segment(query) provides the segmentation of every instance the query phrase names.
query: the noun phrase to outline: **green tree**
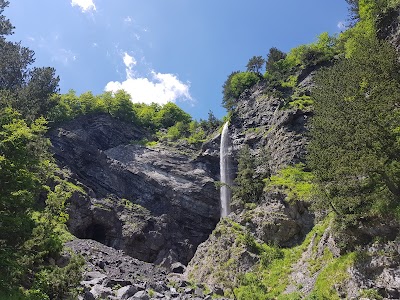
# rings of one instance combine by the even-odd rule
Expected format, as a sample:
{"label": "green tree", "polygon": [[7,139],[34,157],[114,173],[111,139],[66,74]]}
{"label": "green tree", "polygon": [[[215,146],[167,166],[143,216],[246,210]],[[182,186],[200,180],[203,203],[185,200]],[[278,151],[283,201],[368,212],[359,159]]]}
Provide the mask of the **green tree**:
{"label": "green tree", "polygon": [[188,124],[191,120],[191,116],[185,112],[175,104],[171,102],[169,102],[162,106],[162,107],[157,114],[155,121],[160,124],[161,124],[162,127],[167,128],[172,126],[178,122],[182,122]]}
{"label": "green tree", "polygon": [[29,122],[33,121],[36,117],[45,115],[52,105],[49,101],[52,94],[58,92],[58,86],[59,78],[55,76],[55,70],[51,68],[35,68],[31,69],[30,66],[34,61],[34,52],[18,43],[6,41],[5,36],[12,34],[13,28],[9,20],[7,20],[3,14],[4,8],[8,6],[9,1],[0,0],[0,101],[0,106],[10,106],[22,113],[24,117],[28,119]]}
{"label": "green tree", "polygon": [[47,114],[56,104],[52,95],[59,92],[59,77],[55,75],[55,68],[45,67],[47,68],[34,68],[29,71],[29,76],[26,82],[19,90],[17,96],[17,100],[14,106],[20,111],[24,117],[31,121],[40,116],[46,116]]}
{"label": "green tree", "polygon": [[359,19],[359,0],[346,0],[346,1],[349,6],[348,8],[350,21],[351,21],[351,25],[354,25]]}
{"label": "green tree", "polygon": [[365,45],[356,49],[352,56],[321,72],[316,79],[317,86],[313,91],[315,117],[311,121],[311,134],[312,138],[309,148],[309,163],[313,171],[319,187],[319,194],[316,201],[318,207],[332,210],[338,215],[337,222],[344,225],[375,217],[383,219],[396,215],[400,219],[400,115],[398,106],[399,102],[400,88],[399,62],[395,51],[388,43],[379,41],[374,38],[359,37],[358,45]]}
{"label": "green tree", "polygon": [[130,122],[135,123],[137,120],[136,114],[134,110],[130,95],[126,92],[122,90],[120,90],[113,96],[114,98],[114,104],[112,110],[112,115],[118,118],[127,122]]}
{"label": "green tree", "polygon": [[4,9],[9,6],[9,1],[1,0],[0,1],[0,38],[3,38],[4,35],[8,35],[12,34],[12,31],[14,28],[11,23],[3,14]]}
{"label": "green tree", "polygon": [[265,62],[264,58],[261,56],[253,56],[248,62],[246,66],[248,72],[253,72],[259,74],[260,74],[261,69],[262,69]]}
{"label": "green tree", "polygon": [[262,193],[264,185],[263,180],[263,175],[256,173],[257,161],[254,155],[250,152],[250,148],[247,144],[239,151],[238,164],[238,170],[237,175],[234,181],[235,185],[233,188],[233,194],[232,201],[233,205],[243,204],[248,203],[257,203]]}
{"label": "green tree", "polygon": [[223,102],[222,100],[223,106],[229,111],[227,112],[233,111],[241,94],[247,89],[249,89],[253,86],[260,81],[260,77],[256,74],[252,72],[238,72],[238,71],[230,74],[225,82],[223,86]]}
{"label": "green tree", "polygon": [[277,64],[276,63],[281,60],[285,59],[286,55],[286,54],[275,47],[271,47],[267,56],[266,65],[266,71],[270,73],[274,73],[275,72],[279,69]]}

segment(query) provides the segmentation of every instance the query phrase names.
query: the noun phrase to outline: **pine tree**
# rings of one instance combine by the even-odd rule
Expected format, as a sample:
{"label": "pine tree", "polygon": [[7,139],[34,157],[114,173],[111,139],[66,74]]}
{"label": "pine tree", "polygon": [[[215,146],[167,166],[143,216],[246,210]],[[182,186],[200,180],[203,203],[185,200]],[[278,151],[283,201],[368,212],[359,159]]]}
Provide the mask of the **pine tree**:
{"label": "pine tree", "polygon": [[311,123],[311,142],[309,148],[309,163],[318,182],[320,193],[316,205],[323,209],[331,209],[339,216],[338,222],[344,225],[375,217],[381,218],[400,217],[400,113],[399,109],[400,97],[400,75],[398,71],[400,67],[395,51],[388,43],[369,38],[365,38],[357,44],[364,45],[357,49],[351,58],[342,60],[331,68],[322,71],[316,79],[317,86],[313,92],[315,115]]}

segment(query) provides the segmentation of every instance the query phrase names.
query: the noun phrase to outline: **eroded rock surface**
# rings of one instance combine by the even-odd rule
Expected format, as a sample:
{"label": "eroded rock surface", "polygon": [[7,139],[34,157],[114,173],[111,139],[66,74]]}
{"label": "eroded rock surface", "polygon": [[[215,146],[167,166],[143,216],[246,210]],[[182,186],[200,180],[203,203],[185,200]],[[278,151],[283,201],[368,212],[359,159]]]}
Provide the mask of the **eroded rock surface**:
{"label": "eroded rock surface", "polygon": [[[269,96],[264,93],[265,84],[261,83],[252,88],[248,93],[242,94],[232,118],[230,129],[232,137],[234,149],[239,150],[244,144],[248,144],[255,154],[262,152],[268,153],[269,159],[265,167],[267,167],[274,173],[281,168],[291,164],[295,164],[304,161],[306,150],[307,139],[304,133],[307,131],[306,125],[311,113],[302,110],[282,108],[282,100]],[[304,81],[307,81],[309,77],[305,77]],[[304,85],[308,86],[309,82]]]}
{"label": "eroded rock surface", "polygon": [[85,193],[75,194],[69,207],[70,220],[68,225],[72,233],[81,238],[90,238],[124,251],[131,256],[145,261],[168,266],[175,262],[188,263],[198,245],[205,240],[214,228],[219,218],[219,193],[214,184],[215,176],[208,170],[205,162],[197,161],[187,154],[163,147],[148,148],[134,143],[145,137],[146,133],[136,127],[114,119],[107,115],[106,114],[83,116],[62,125],[50,132],[50,137],[57,162],[69,175],[69,180],[82,187]]}

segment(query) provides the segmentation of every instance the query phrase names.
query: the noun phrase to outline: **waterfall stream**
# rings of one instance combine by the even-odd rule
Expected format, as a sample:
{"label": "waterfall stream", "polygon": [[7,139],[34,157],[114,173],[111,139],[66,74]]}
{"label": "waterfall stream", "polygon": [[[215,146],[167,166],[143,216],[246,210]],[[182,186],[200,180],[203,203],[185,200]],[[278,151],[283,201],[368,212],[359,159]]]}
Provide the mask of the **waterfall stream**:
{"label": "waterfall stream", "polygon": [[230,212],[230,202],[232,194],[231,189],[232,183],[233,183],[231,171],[231,165],[229,149],[230,143],[230,139],[228,126],[228,122],[226,122],[223,127],[221,136],[220,153],[220,179],[222,184],[220,189],[221,209],[221,218],[227,216]]}

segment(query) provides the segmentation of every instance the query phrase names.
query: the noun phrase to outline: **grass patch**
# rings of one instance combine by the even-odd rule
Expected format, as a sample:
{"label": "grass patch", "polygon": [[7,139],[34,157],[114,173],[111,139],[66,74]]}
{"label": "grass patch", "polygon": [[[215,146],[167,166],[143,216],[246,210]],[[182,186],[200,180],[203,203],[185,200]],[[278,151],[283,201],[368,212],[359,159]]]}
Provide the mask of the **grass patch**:
{"label": "grass patch", "polygon": [[316,299],[342,299],[337,293],[335,287],[344,283],[349,277],[348,268],[354,264],[357,254],[354,252],[352,252],[335,259],[330,262],[327,265],[321,272],[318,276],[315,285],[314,289],[310,296]]}
{"label": "grass patch", "polygon": [[298,200],[310,200],[313,192],[314,186],[312,182],[313,176],[311,172],[305,171],[305,165],[300,163],[294,166],[289,166],[285,168],[280,170],[277,175],[274,175],[269,178],[264,179],[265,185],[265,190],[269,191],[277,189],[279,190],[283,190],[287,196],[289,201]]}
{"label": "grass patch", "polygon": [[[322,223],[316,225],[313,229],[307,236],[304,242],[300,245],[292,248],[284,249],[278,249],[262,243],[260,253],[261,258],[260,263],[256,271],[245,274],[241,279],[240,286],[235,289],[235,294],[238,300],[256,300],[279,299],[300,299],[298,293],[285,295],[283,293],[290,282],[289,276],[292,271],[292,267],[301,257],[306,250],[311,241],[314,236],[321,236],[328,226],[330,222],[330,218],[326,218]],[[263,262],[263,256],[265,257]]]}

